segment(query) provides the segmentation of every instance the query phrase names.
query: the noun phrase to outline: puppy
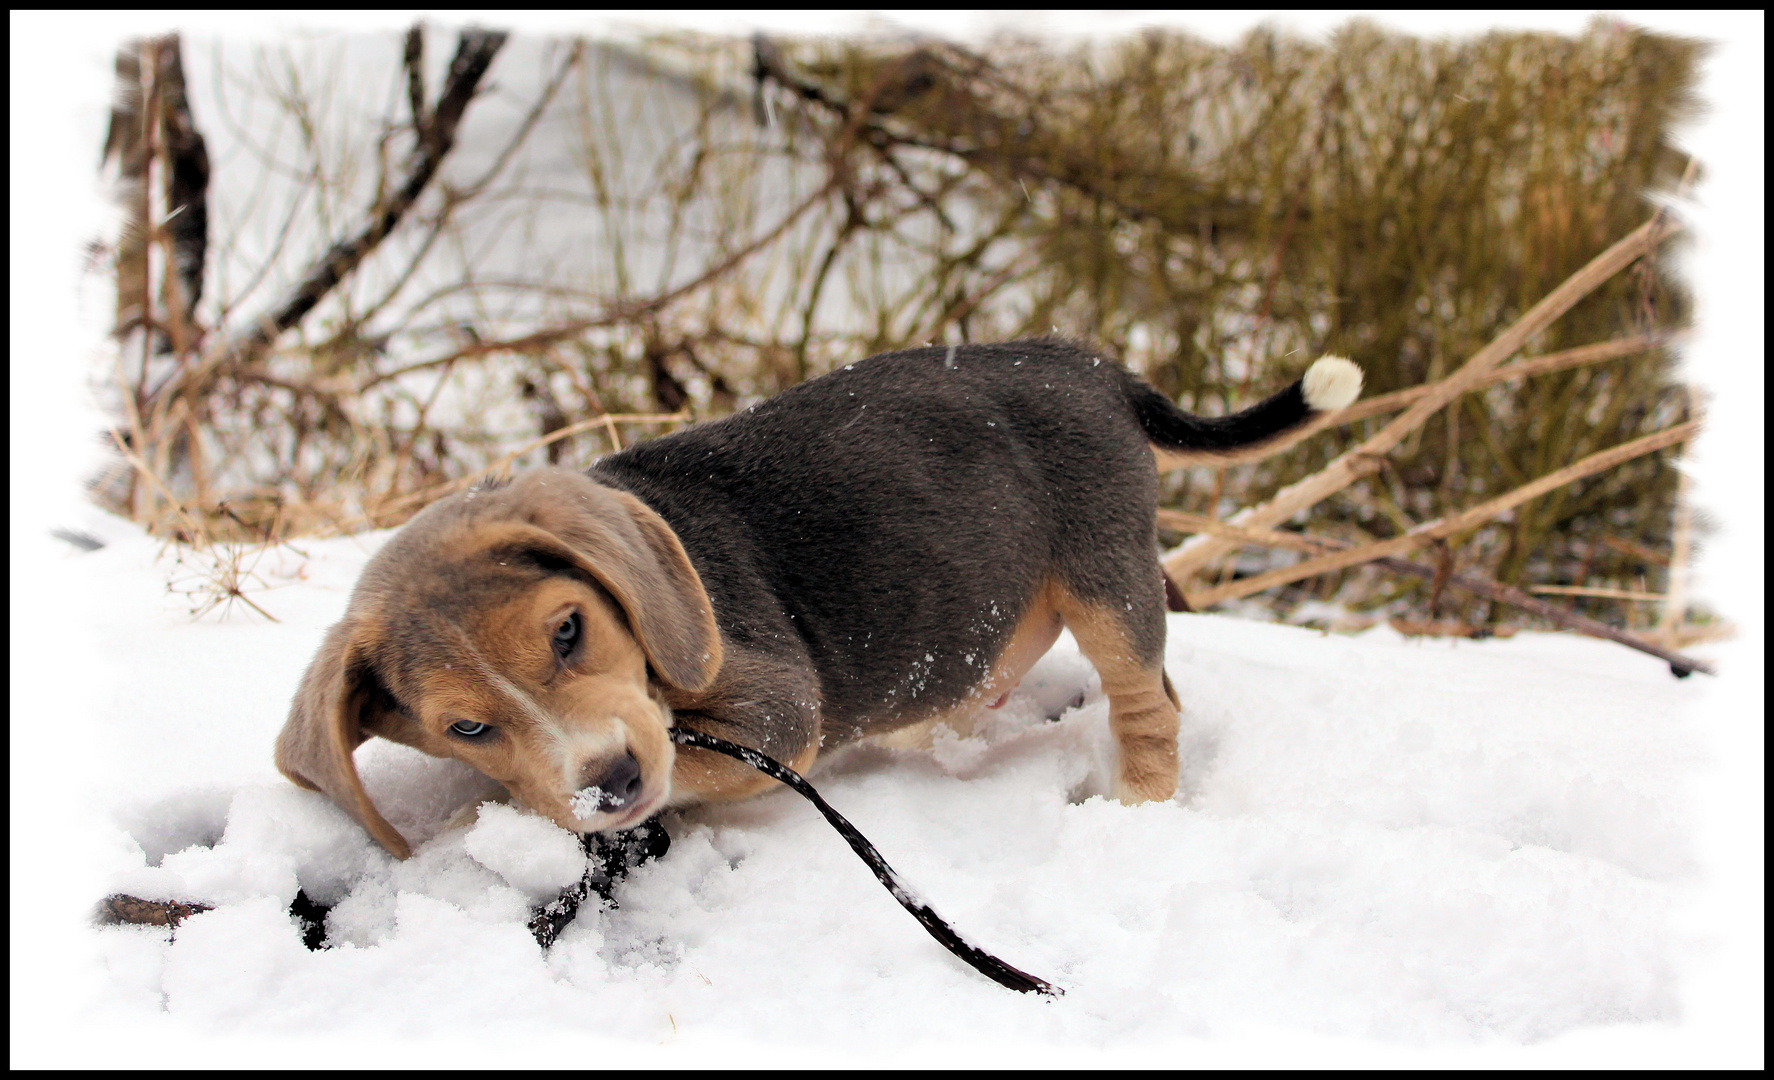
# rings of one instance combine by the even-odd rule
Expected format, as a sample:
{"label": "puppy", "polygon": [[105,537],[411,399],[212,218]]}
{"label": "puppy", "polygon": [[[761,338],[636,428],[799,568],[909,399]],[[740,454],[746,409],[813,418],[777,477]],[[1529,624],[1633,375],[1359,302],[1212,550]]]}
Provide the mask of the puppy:
{"label": "puppy", "polygon": [[417,515],[374,556],[306,673],[276,747],[277,766],[295,783],[327,794],[400,858],[410,847],[374,806],[353,765],[353,749],[374,735],[465,762],[504,785],[515,801],[576,832],[630,829],[664,808],[750,796],[775,784],[741,764],[700,749],[675,749],[667,733],[675,724],[752,747],[805,771],[823,750],[938,717],[965,722],[1013,688],[1067,627],[1100,674],[1120,755],[1115,796],[1129,802],[1171,798],[1177,783],[1178,700],[1163,667],[1166,592],[1156,550],[1157,464],[1228,460],[1300,435],[1317,415],[1349,405],[1360,390],[1361,370],[1343,358],[1320,358],[1302,380],[1236,415],[1207,419],[1186,413],[1118,364],[1078,344],[1046,338],[1002,344],[928,347],[872,356],[734,414],[601,457],[587,472],[545,467],[443,499]]}

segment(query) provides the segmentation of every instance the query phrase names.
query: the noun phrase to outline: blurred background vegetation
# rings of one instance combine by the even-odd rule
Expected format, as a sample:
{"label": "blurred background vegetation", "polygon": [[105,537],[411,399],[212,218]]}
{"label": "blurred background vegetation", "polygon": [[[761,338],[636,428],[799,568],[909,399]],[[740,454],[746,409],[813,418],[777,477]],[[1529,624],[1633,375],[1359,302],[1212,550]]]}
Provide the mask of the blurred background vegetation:
{"label": "blurred background vegetation", "polygon": [[[101,502],[168,537],[264,542],[398,524],[430,500],[487,471],[550,461],[578,465],[627,442],[720,414],[872,353],[908,345],[1060,334],[1097,343],[1189,409],[1217,415],[1257,400],[1332,351],[1363,365],[1369,397],[1444,377],[1598,252],[1643,223],[1693,166],[1669,138],[1690,112],[1703,45],[1599,18],[1578,36],[1503,31],[1462,39],[1415,39],[1356,21],[1322,41],[1259,28],[1230,46],[1157,30],[1103,44],[1001,39],[974,48],[931,39],[739,40],[677,34],[588,42],[419,27],[405,35],[314,36],[266,46],[168,37],[123,44],[107,163],[126,224],[94,257],[117,278],[118,363],[104,378],[123,461],[94,487]],[[1314,509],[1312,532],[1349,542],[1383,538],[1509,490],[1589,454],[1690,418],[1689,396],[1669,379],[1669,341],[1687,322],[1689,299],[1655,259],[1612,279],[1529,344],[1526,357],[1627,338],[1609,357],[1461,396],[1390,455],[1387,465]],[[1567,485],[1448,541],[1449,564],[1521,586],[1573,586],[1654,597],[1668,587],[1679,475],[1662,452]],[[1482,625],[1522,617],[1366,566],[1300,582],[1247,601],[1283,617],[1326,609],[1428,613]],[[1315,470],[1386,422],[1383,415],[1331,430],[1258,464],[1168,474],[1164,505],[1220,519]],[[1644,600],[1579,595],[1570,602],[1591,617],[1631,628],[1657,619]],[[1252,546],[1208,569],[1216,581],[1290,563],[1298,553]]]}

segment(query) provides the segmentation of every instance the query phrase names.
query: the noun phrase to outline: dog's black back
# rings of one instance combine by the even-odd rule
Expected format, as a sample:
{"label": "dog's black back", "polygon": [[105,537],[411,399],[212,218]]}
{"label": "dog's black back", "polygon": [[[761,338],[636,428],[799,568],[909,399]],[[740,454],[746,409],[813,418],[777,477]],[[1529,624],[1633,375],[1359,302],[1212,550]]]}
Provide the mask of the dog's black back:
{"label": "dog's black back", "polygon": [[[1076,597],[1126,613],[1123,630],[1142,663],[1156,661],[1164,641],[1162,603],[1125,604],[1130,581],[1163,595],[1155,557],[1156,472],[1150,443],[1175,441],[1147,428],[1189,417],[1110,359],[1069,341],[1041,339],[1000,344],[926,347],[874,356],[791,389],[739,414],[636,445],[599,461],[589,475],[642,498],[674,528],[702,577],[723,633],[735,644],[810,666],[819,675],[821,725],[829,743],[953,707],[978,683],[1042,583],[1055,579]],[[1276,396],[1257,409],[1279,410],[1267,427],[1295,423],[1306,414]]]}

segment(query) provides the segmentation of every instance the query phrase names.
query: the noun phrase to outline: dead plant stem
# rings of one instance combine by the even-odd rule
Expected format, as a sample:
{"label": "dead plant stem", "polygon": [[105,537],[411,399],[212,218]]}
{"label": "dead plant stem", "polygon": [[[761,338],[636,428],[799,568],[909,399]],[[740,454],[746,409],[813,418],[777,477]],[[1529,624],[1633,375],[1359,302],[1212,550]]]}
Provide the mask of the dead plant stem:
{"label": "dead plant stem", "polygon": [[[1458,513],[1417,526],[1403,535],[1308,559],[1294,565],[1226,583],[1189,598],[1191,606],[1197,610],[1218,603],[1382,557],[1396,555],[1423,543],[1449,536],[1490,520],[1519,504],[1597,472],[1688,439],[1698,430],[1698,421],[1689,421],[1589,456],[1508,493]],[[1251,524],[1233,519],[1236,524]]]}
{"label": "dead plant stem", "polygon": [[[1445,583],[1496,602],[1516,607],[1583,634],[1615,642],[1667,661],[1678,676],[1693,671],[1715,674],[1715,669],[1709,664],[1677,652],[1663,644],[1645,640],[1533,596],[1523,590],[1468,573],[1446,574]],[[1195,514],[1159,509],[1159,521],[1168,527],[1219,536],[1237,545],[1246,543],[1315,553],[1344,550],[1350,546],[1347,542],[1313,535],[1255,527],[1233,525]],[[1373,566],[1433,581],[1438,574],[1437,568],[1389,556],[1373,560]]]}
{"label": "dead plant stem", "polygon": [[[1448,377],[1426,389],[1422,396],[1379,432],[1311,476],[1281,491],[1265,505],[1246,509],[1231,519],[1236,524],[1263,526],[1277,524],[1375,470],[1377,461],[1449,402],[1472,389],[1503,360],[1519,351],[1525,343],[1600,285],[1635,260],[1650,253],[1658,242],[1680,230],[1680,224],[1664,220],[1661,212],[1577,271]],[[1181,586],[1213,559],[1230,551],[1234,544],[1222,538],[1199,534],[1164,561],[1165,571]],[[1190,606],[1200,609],[1212,601],[1190,595]]]}

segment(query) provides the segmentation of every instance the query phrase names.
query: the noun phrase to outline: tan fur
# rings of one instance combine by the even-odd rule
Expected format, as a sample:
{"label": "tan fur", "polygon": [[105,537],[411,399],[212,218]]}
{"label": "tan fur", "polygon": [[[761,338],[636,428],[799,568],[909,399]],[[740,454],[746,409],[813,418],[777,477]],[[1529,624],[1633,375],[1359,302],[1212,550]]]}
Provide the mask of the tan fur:
{"label": "tan fur", "polygon": [[[649,667],[681,693],[709,684],[720,664],[720,639],[701,583],[671,529],[638,499],[603,489],[565,470],[543,470],[505,489],[478,495],[514,501],[524,519],[462,522],[436,517],[409,525],[427,545],[408,544],[415,554],[367,569],[343,622],[332,628],[304,679],[277,745],[276,764],[296,784],[328,794],[395,855],[405,858],[411,847],[374,806],[358,775],[351,752],[372,734],[464,762],[505,785],[514,800],[577,831],[629,827],[669,801],[676,763],[665,702],[647,677]],[[438,565],[504,567],[496,553],[517,546],[537,547],[581,568],[587,577],[458,574],[447,583],[448,602],[464,614],[452,620],[409,598],[405,575],[425,575]],[[570,805],[575,795],[631,752],[639,764],[644,789],[640,801],[619,811],[582,816]],[[412,671],[396,692],[411,712],[395,707],[366,680],[374,658],[398,654]],[[550,638],[566,613],[577,611],[583,620],[579,662],[566,668],[556,661]],[[496,724],[499,737],[479,742],[452,736],[447,729],[458,721]],[[416,656],[408,627],[417,621],[428,631]],[[406,632],[402,648],[389,643]]]}
{"label": "tan fur", "polygon": [[[705,802],[726,802],[744,799],[779,786],[778,782],[740,761],[699,748],[679,748],[674,776],[674,806]],[[796,772],[804,774],[816,761],[820,747],[814,745],[806,748],[795,758],[784,763]]]}
{"label": "tan fur", "polygon": [[989,701],[1016,687],[1031,668],[1049,650],[1063,628],[1071,630],[1081,650],[1098,671],[1110,703],[1110,723],[1121,753],[1113,795],[1127,804],[1170,799],[1176,792],[1178,773],[1176,739],[1180,726],[1180,702],[1161,663],[1145,666],[1137,661],[1115,610],[1081,601],[1056,582],[1041,589],[992,668],[993,673],[960,707],[872,737],[878,745],[908,749],[928,748],[936,725],[945,724],[961,735],[968,734]]}
{"label": "tan fur", "polygon": [[1178,782],[1177,736],[1181,724],[1176,696],[1160,661],[1148,664],[1138,660],[1115,609],[1083,602],[1062,588],[1054,586],[1056,604],[1080,648],[1098,672],[1110,704],[1110,726],[1122,753],[1113,795],[1124,804],[1173,798]]}
{"label": "tan fur", "polygon": [[359,821],[376,840],[399,858],[407,858],[411,849],[403,836],[380,814],[361,782],[352,753],[370,735],[360,721],[368,705],[360,687],[345,674],[354,657],[353,628],[343,623],[331,628],[320,651],[308,669],[292,707],[292,716],[276,740],[275,761],[284,775],[299,786],[324,793]]}

